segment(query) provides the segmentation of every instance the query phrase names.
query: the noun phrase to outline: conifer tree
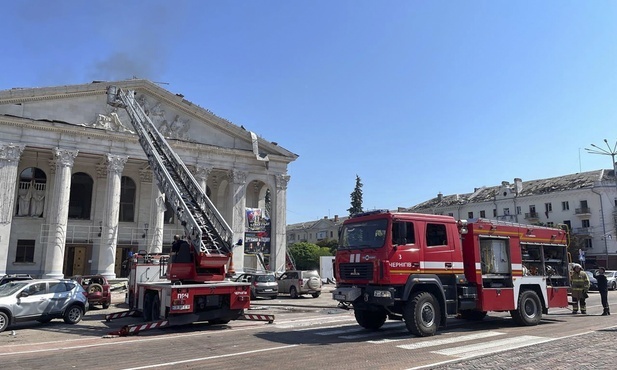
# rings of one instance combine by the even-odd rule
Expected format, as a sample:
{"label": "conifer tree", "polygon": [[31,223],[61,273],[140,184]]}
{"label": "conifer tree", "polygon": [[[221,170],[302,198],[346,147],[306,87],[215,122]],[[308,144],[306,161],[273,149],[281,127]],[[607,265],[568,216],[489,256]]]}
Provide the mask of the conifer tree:
{"label": "conifer tree", "polygon": [[351,199],[351,206],[348,210],[350,216],[357,213],[361,213],[363,211],[362,204],[362,189],[361,189],[363,185],[359,176],[356,174],[356,183],[355,187],[353,191],[350,195]]}

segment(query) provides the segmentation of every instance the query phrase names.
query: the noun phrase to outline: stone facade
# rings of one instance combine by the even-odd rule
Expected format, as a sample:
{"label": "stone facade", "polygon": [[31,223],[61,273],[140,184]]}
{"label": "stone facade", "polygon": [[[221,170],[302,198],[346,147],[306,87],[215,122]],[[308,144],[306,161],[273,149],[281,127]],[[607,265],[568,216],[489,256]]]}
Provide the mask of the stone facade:
{"label": "stone facade", "polygon": [[[111,278],[123,275],[122,262],[130,252],[146,251],[159,254],[169,248],[173,235],[183,233],[158,186],[126,112],[106,105],[106,87],[112,84],[136,93],[136,98],[146,113],[188,167],[233,231],[235,240],[245,238],[246,208],[265,208],[264,195],[270,194],[270,269],[284,269],[286,252],[285,211],[288,165],[297,158],[295,154],[203,109],[147,80],[137,79],[110,83],[98,82],[80,85],[0,91],[0,269],[0,273],[26,273],[42,277],[56,277],[97,272]],[[242,247],[234,252],[234,269],[243,271],[245,258]]]}

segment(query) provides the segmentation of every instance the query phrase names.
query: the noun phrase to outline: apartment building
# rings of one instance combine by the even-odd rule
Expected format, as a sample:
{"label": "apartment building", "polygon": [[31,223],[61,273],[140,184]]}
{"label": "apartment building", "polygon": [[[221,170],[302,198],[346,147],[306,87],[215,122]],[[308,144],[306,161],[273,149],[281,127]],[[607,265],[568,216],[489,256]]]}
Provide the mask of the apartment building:
{"label": "apartment building", "polygon": [[287,241],[287,246],[299,242],[307,242],[316,244],[318,242],[330,239],[338,239],[338,233],[343,221],[347,219],[347,217],[340,217],[336,214],[333,219],[326,216],[322,219],[311,221],[287,225],[286,229]]}
{"label": "apartment building", "polygon": [[598,265],[613,269],[617,268],[617,183],[613,170],[597,170],[586,172],[557,177],[526,181],[516,177],[513,183],[506,181],[497,186],[476,188],[471,193],[444,195],[439,193],[436,197],[414,206],[403,210],[411,212],[449,215],[459,219],[487,218],[533,225],[534,224],[549,226],[567,225],[571,231],[571,248],[573,261],[578,262],[579,254],[584,257],[586,267]]}

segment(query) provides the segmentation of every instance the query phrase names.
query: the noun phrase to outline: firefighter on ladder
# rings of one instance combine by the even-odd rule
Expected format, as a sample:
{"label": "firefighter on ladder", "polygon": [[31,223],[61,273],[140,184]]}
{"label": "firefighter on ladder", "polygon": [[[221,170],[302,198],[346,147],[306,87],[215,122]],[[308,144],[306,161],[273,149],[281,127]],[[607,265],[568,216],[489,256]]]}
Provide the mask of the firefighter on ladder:
{"label": "firefighter on ladder", "polygon": [[587,292],[588,292],[590,286],[590,282],[587,274],[582,270],[582,266],[579,264],[573,264],[573,272],[571,282],[572,291],[573,309],[572,313],[577,315],[579,308],[579,301],[580,303],[580,309],[582,314],[586,314],[586,299],[588,296]]}

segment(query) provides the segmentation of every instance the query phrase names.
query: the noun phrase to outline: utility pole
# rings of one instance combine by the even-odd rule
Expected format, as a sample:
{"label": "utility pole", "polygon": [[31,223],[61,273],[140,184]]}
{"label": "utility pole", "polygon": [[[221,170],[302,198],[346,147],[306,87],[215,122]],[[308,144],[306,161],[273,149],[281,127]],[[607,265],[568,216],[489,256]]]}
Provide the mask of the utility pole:
{"label": "utility pole", "polygon": [[[613,170],[613,174],[615,181],[615,189],[617,193],[617,165],[615,159],[616,154],[617,156],[617,142],[611,147],[607,139],[603,139],[607,149],[605,149],[594,144],[591,145],[593,149],[585,148],[588,153],[601,155],[610,156],[611,158]],[[606,244],[606,267],[608,270],[609,259],[608,244]],[[613,210],[613,214],[615,214],[615,207],[617,205],[614,199],[611,206]],[[616,230],[617,235],[617,225],[612,225]],[[605,223],[604,219],[604,215],[602,215],[603,224]],[[606,233],[604,236],[606,241]],[[613,216],[614,222],[615,224],[615,219]]]}

